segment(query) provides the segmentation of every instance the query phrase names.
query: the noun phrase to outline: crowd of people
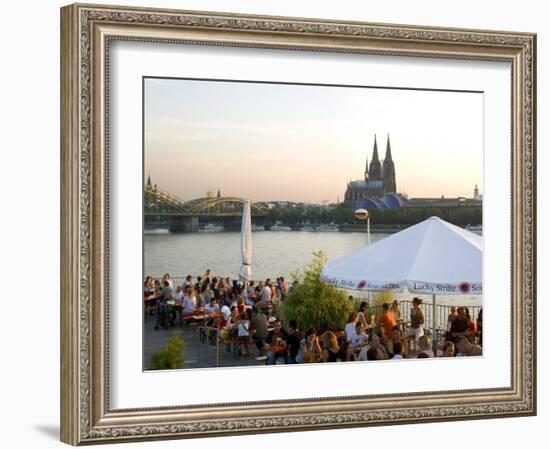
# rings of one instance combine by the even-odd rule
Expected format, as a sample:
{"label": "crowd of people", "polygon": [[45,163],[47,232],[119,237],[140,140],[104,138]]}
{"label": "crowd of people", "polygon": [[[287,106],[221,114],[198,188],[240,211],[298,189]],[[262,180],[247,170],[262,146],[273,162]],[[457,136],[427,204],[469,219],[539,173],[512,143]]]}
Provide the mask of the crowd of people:
{"label": "crowd of people", "polygon": [[[378,314],[365,300],[359,304],[356,311],[350,314],[344,329],[326,329],[320,332],[313,328],[302,329],[299,322],[292,320],[284,324],[277,316],[278,305],[286,299],[291,288],[282,275],[274,281],[270,279],[257,283],[251,281],[245,284],[226,278],[212,276],[208,269],[205,274],[195,279],[189,275],[183,280],[182,285],[175,286],[169,274],[165,274],[161,280],[155,280],[149,275],[144,282],[144,294],[146,301],[153,301],[156,309],[156,329],[172,327],[178,319],[183,323],[188,319],[193,319],[199,309],[203,328],[212,330],[226,342],[232,342],[243,356],[255,355],[270,364],[283,363],[288,364],[367,360],[395,360],[407,358],[434,358],[436,350],[439,357],[474,356],[482,354],[482,310],[474,322],[466,307],[451,307],[444,337],[433,345],[432,338],[424,329],[425,318],[420,297],[413,299],[409,316],[403,316],[399,301],[395,300],[391,304],[383,303]],[[255,347],[256,354],[251,353]]]}

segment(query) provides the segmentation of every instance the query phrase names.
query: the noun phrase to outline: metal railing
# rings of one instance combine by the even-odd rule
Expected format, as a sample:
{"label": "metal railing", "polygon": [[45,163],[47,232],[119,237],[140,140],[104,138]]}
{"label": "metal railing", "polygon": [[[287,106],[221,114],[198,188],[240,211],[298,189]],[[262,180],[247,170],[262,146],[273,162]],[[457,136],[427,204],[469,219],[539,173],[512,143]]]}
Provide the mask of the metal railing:
{"label": "metal railing", "polygon": [[[456,306],[436,304],[435,310],[436,312],[436,329],[440,332],[448,331],[448,318],[451,312],[451,307],[465,307],[469,311],[471,319],[475,321],[482,307],[482,306],[461,305],[457,304]],[[431,331],[433,323],[433,313],[432,304],[427,302],[422,304],[422,310],[425,318],[424,327],[426,331]],[[399,304],[401,312],[401,316],[406,324],[410,322],[410,313],[412,306],[412,301],[406,300],[400,300]],[[378,318],[382,313],[382,304],[379,305],[371,306],[370,313],[376,315]]]}

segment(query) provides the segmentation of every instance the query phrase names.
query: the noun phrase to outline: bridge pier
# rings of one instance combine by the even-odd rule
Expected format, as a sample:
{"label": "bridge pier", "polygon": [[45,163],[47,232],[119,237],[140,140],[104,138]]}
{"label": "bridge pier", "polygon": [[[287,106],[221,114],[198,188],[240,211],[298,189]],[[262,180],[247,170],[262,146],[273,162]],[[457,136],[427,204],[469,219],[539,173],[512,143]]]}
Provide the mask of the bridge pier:
{"label": "bridge pier", "polygon": [[168,227],[170,233],[178,233],[199,232],[199,221],[198,217],[194,216],[175,216],[170,218]]}

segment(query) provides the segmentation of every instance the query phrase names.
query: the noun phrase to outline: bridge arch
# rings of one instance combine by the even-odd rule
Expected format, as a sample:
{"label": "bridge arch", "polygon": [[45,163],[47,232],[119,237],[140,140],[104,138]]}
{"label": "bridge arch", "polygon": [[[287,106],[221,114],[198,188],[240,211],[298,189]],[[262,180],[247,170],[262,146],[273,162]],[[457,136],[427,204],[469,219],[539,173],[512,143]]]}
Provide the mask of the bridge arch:
{"label": "bridge arch", "polygon": [[[215,216],[241,216],[245,199],[238,197],[205,197],[195,199],[185,202],[174,195],[159,189],[155,186],[144,186],[145,214],[150,215]],[[257,216],[263,216],[267,214],[269,209],[263,203],[251,202],[251,214]]]}

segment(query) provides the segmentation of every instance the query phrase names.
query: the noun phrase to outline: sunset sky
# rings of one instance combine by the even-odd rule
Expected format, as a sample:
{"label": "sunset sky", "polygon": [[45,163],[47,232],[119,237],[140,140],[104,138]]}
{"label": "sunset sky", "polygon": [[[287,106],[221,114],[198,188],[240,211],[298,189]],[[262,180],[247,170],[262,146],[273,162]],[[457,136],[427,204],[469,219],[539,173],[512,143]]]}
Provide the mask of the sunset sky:
{"label": "sunset sky", "polygon": [[342,201],[348,180],[363,179],[366,155],[371,160],[374,137],[376,133],[380,159],[384,158],[388,132],[390,137],[398,191],[413,197],[472,197],[475,183],[483,193],[483,93],[423,91],[388,89],[222,82],[191,80],[145,79],[145,127],[144,170],[160,188],[186,200],[206,196],[206,192],[220,189],[223,196],[240,196],[254,201],[283,200],[316,203]]}

